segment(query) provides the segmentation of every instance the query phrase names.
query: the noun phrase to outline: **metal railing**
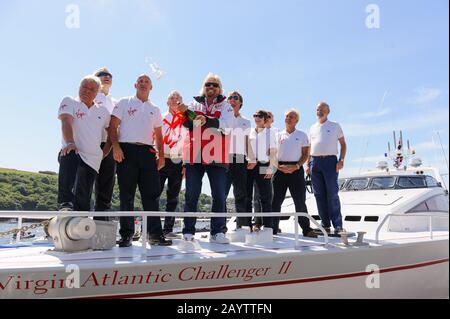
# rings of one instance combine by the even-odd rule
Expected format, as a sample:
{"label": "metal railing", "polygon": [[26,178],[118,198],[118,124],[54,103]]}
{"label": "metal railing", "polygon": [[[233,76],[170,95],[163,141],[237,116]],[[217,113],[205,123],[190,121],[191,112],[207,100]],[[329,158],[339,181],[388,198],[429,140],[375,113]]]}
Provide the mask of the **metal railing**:
{"label": "metal railing", "polygon": [[200,218],[223,217],[227,218],[232,217],[289,217],[294,216],[295,230],[295,248],[299,247],[299,228],[298,217],[306,217],[321,231],[324,236],[324,242],[325,246],[328,246],[329,240],[328,234],[322,226],[312,217],[306,213],[289,213],[285,212],[265,213],[196,213],[154,212],[141,211],[125,212],[117,211],[113,212],[87,212],[65,211],[35,211],[31,212],[17,211],[0,211],[0,218],[18,218],[18,223],[21,224],[24,218],[33,219],[47,219],[59,216],[64,217],[142,217],[142,233],[141,237],[142,241],[142,254],[146,254],[147,244],[147,217],[164,217],[168,216],[177,218],[192,217]]}
{"label": "metal railing", "polygon": [[441,215],[421,213],[402,214],[398,214],[392,213],[391,214],[387,214],[377,228],[375,237],[376,241],[376,244],[379,244],[379,234],[382,228],[388,219],[389,219],[394,216],[395,218],[396,216],[403,217],[429,217],[429,225],[430,239],[432,240],[434,235],[433,230],[433,218],[449,218],[449,215]]}

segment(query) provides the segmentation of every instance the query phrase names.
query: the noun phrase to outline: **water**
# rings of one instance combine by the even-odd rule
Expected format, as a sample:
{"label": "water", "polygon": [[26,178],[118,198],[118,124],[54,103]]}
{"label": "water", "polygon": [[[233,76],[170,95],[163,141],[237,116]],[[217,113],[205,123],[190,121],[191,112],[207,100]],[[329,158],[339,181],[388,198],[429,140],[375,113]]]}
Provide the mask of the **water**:
{"label": "water", "polygon": [[[17,227],[17,221],[12,220],[8,222],[0,221],[0,233]],[[45,236],[45,234],[42,227],[33,230],[29,230],[31,233],[36,235],[34,238],[24,239],[23,242],[32,242],[37,239]],[[209,230],[210,223],[209,220],[198,220],[196,226],[197,231],[202,231]],[[10,244],[15,243],[15,239],[14,241],[11,235],[7,237],[0,237],[0,245]],[[181,233],[182,229],[182,220],[177,219],[174,226],[174,233]],[[23,222],[23,226],[28,226],[34,223]],[[117,236],[120,237],[118,233],[117,232]],[[140,223],[137,225],[140,226]],[[135,228],[138,229],[138,227]],[[162,222],[163,224],[163,219]]]}
{"label": "water", "polygon": [[[2,232],[15,228],[17,228],[17,221],[11,222],[2,222],[4,221],[0,222],[0,232]],[[42,227],[39,227],[41,228],[27,231],[30,232],[36,235],[35,237],[31,239],[26,239],[22,241],[24,242],[31,242],[41,237],[45,236],[45,234]],[[0,245],[15,243],[15,240],[12,239],[12,235],[5,237],[0,237]],[[23,226],[28,226],[34,223],[23,222]]]}

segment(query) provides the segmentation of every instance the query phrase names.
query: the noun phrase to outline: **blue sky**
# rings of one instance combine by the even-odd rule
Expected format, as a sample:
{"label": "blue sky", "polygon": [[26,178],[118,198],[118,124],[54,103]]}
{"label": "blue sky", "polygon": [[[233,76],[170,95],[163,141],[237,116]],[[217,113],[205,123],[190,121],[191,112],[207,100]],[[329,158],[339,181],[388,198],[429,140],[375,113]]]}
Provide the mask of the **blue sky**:
{"label": "blue sky", "polygon": [[[166,97],[170,90],[178,89],[188,101],[198,93],[203,78],[210,71],[221,75],[226,91],[236,89],[242,92],[245,102],[243,113],[249,118],[257,108],[265,108],[275,112],[276,126],[281,128],[284,111],[291,107],[297,107],[303,114],[299,128],[306,131],[315,121],[315,106],[323,99],[332,106],[331,118],[342,124],[349,148],[344,176],[355,173],[361,169],[373,168],[376,161],[382,158],[394,129],[403,131],[425,163],[437,166],[447,173],[443,152],[435,142],[439,131],[447,157],[449,140],[449,33],[448,0],[385,1],[341,0],[285,0],[281,1],[247,0],[208,1],[204,0],[130,0],[14,1],[0,0],[0,101],[0,167],[15,168],[33,171],[58,169],[56,157],[60,144],[60,125],[56,117],[59,102],[64,95],[76,95],[80,78],[102,66],[108,66],[115,76],[111,94],[117,98],[134,94],[133,83],[138,74],[152,71],[146,61],[156,62],[166,74],[159,80],[155,80],[151,99],[164,110]],[[380,27],[369,29],[366,25],[368,4],[376,4],[380,11]],[[80,15],[80,28],[67,28],[66,21],[70,15],[65,9],[71,4],[78,6]]]}

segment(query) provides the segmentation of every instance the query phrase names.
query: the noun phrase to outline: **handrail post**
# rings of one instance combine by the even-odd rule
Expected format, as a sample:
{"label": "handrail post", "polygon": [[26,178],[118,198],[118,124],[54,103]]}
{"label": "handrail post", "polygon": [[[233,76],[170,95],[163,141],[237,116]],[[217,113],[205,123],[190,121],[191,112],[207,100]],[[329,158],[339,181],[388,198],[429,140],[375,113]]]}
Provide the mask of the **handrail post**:
{"label": "handrail post", "polygon": [[[17,228],[20,229],[23,227],[23,218],[21,217],[18,218],[18,223]],[[16,243],[19,243],[21,239],[21,232],[19,231],[16,235]]]}
{"label": "handrail post", "polygon": [[295,219],[295,247],[296,247],[300,246],[298,245],[299,239],[299,230],[298,219],[299,217],[297,213],[295,215],[294,221]]}
{"label": "handrail post", "polygon": [[429,218],[429,225],[430,235],[430,239],[433,240],[433,227],[432,220],[433,216],[430,215]]}
{"label": "handrail post", "polygon": [[141,235],[142,245],[142,257],[145,258],[146,258],[147,252],[146,253],[147,237],[147,220],[148,216],[146,214],[142,216],[142,231]]}

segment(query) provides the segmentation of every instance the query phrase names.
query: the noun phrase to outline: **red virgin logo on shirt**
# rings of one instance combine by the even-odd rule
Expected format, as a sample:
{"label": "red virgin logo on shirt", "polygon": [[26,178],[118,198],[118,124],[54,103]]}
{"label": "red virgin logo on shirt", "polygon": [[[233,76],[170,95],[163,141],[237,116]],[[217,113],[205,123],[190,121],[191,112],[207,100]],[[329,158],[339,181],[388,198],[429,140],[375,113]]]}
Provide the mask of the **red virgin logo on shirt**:
{"label": "red virgin logo on shirt", "polygon": [[130,117],[135,115],[135,114],[138,110],[131,107],[130,107],[128,111],[127,110],[129,117],[130,115]]}
{"label": "red virgin logo on shirt", "polygon": [[76,113],[76,117],[79,119],[83,119],[83,118],[86,114],[87,113],[81,112],[79,109]]}

